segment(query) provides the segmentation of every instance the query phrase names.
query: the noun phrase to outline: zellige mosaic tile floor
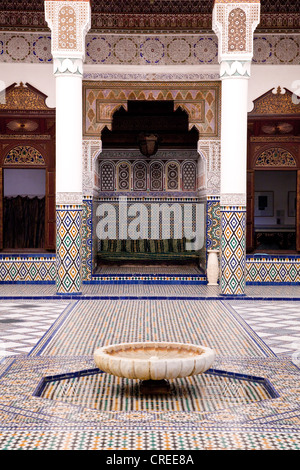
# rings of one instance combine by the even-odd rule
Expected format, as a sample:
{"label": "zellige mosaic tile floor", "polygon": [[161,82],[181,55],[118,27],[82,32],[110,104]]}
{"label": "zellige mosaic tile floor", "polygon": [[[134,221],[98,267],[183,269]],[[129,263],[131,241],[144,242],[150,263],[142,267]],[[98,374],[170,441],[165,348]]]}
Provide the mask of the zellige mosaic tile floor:
{"label": "zellige mosaic tile floor", "polygon": [[[0,450],[30,449],[47,450],[77,449],[128,450],[268,450],[300,450],[300,372],[297,366],[298,354],[300,305],[297,289],[277,288],[273,290],[250,285],[245,300],[214,300],[215,291],[204,286],[149,286],[150,299],[138,299],[145,286],[89,286],[85,286],[85,293],[109,291],[116,293],[135,293],[135,298],[120,299],[52,300],[55,286],[21,286],[23,298],[8,299],[10,287],[1,285],[0,290],[0,339],[2,359],[0,363]],[[158,399],[136,399],[120,379],[112,378],[103,382],[104,376],[90,375],[94,367],[92,352],[98,345],[116,342],[153,339],[181,341],[207,345],[216,348],[217,358],[214,367],[218,375],[198,387],[181,388],[181,400],[176,400],[176,394],[162,406]],[[37,391],[45,377],[55,377],[60,374],[74,377],[68,383],[67,401],[61,398],[62,388],[54,399],[38,396]],[[96,394],[82,384],[93,382],[98,385],[99,378],[104,389]],[[206,296],[206,300],[194,300],[194,288]],[[266,391],[257,387],[254,382],[261,378],[267,386]],[[175,287],[171,293],[184,294],[182,299],[171,299],[169,287]],[[256,390],[260,399],[252,401],[247,398]],[[112,392],[118,381],[118,398]],[[199,389],[205,394],[199,400]],[[289,294],[293,301],[271,299],[288,299]],[[166,299],[157,298],[157,292]],[[95,396],[101,406],[95,405]],[[80,378],[83,370],[87,376]],[[246,380],[240,387],[240,379]],[[192,289],[192,299],[188,299]]]}

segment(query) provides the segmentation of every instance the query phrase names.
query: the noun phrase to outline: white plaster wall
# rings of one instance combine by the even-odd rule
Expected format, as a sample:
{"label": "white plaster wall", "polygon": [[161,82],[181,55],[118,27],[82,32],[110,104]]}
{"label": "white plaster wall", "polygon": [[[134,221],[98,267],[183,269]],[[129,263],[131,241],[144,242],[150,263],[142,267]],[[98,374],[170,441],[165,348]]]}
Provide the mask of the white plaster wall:
{"label": "white plaster wall", "polygon": [[[300,65],[258,65],[252,64],[248,92],[248,111],[251,111],[253,107],[253,100],[273,88],[277,88],[278,86],[285,87],[299,95],[300,95]],[[55,107],[55,78],[53,74],[53,68],[52,64],[0,63],[0,90],[15,82],[28,82],[48,96],[47,103],[48,107]],[[156,75],[159,81],[159,74],[164,73],[177,74],[182,72],[182,80],[184,80],[184,74],[196,73],[211,74],[216,75],[219,69],[219,65],[187,66],[183,65],[179,66],[119,66],[109,65],[102,66],[98,64],[93,65],[89,64],[84,66],[84,73],[98,73],[109,74],[120,74],[133,71],[142,75],[146,72]]]}

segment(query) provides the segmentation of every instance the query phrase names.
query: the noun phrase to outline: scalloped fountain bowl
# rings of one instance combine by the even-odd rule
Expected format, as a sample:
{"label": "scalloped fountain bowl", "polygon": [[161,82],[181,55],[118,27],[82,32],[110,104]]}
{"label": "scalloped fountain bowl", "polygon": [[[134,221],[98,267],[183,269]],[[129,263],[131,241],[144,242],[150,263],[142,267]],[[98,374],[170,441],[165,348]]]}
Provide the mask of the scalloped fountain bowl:
{"label": "scalloped fountain bowl", "polygon": [[115,376],[132,379],[138,379],[143,381],[150,380],[159,381],[180,378],[200,374],[204,372],[210,368],[215,359],[215,353],[212,349],[202,346],[190,344],[167,342],[137,342],[135,343],[124,343],[106,346],[95,350],[94,355],[94,361],[99,369]]}

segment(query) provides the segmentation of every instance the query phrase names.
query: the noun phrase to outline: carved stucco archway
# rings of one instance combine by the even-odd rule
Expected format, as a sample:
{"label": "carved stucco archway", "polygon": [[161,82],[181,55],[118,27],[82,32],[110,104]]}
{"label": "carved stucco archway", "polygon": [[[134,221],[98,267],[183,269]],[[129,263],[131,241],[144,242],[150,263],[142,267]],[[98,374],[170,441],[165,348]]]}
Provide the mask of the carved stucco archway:
{"label": "carved stucco archway", "polygon": [[[96,185],[97,177],[96,161],[102,151],[101,132],[106,127],[111,130],[114,113],[122,107],[127,111],[127,104],[129,100],[169,100],[174,102],[174,110],[180,108],[187,113],[189,120],[189,129],[194,127],[198,130],[200,138],[198,148],[199,156],[203,158],[201,150],[202,144],[206,148],[208,143],[214,142],[218,143],[220,138],[220,82],[213,81],[177,83],[159,82],[109,82],[83,81],[83,190],[84,194],[92,195]],[[214,194],[216,189],[215,180],[212,187]],[[208,181],[209,177],[204,179]]]}

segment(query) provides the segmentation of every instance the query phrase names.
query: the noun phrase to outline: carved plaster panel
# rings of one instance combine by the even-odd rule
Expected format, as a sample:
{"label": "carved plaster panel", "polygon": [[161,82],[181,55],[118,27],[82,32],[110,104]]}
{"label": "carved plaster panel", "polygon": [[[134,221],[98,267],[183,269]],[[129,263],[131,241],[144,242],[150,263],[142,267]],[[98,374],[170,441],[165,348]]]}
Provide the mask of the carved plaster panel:
{"label": "carved plaster panel", "polygon": [[227,194],[225,193],[221,193],[220,199],[220,203],[221,207],[235,206],[246,207],[246,194],[244,193],[231,193]]}
{"label": "carved plaster panel", "polygon": [[202,174],[202,182],[199,188],[200,190],[205,191],[205,190],[210,194],[220,194],[221,163],[221,146],[220,141],[214,140],[200,140],[198,143],[198,152],[201,157],[201,159],[205,163],[200,165],[201,170]]}
{"label": "carved plaster panel", "polygon": [[82,153],[83,175],[83,194],[86,196],[92,196],[94,192],[98,190],[98,172],[96,162],[97,159],[102,150],[102,144],[101,140],[83,140]]}
{"label": "carved plaster panel", "polygon": [[82,203],[82,193],[80,192],[56,192],[56,204],[59,205],[81,205]]}
{"label": "carved plaster panel", "polygon": [[218,37],[219,45],[218,55],[219,57],[219,62],[235,57],[238,60],[251,60],[253,55],[253,33],[260,20],[260,4],[259,0],[245,1],[241,0],[236,2],[216,0],[213,10],[212,28]]}
{"label": "carved plaster panel", "polygon": [[45,1],[45,17],[51,31],[52,53],[53,57],[75,57],[83,59],[85,55],[85,37],[87,32],[91,26],[91,13],[89,1],[85,0],[69,2],[69,1],[56,0],[54,1]]}

